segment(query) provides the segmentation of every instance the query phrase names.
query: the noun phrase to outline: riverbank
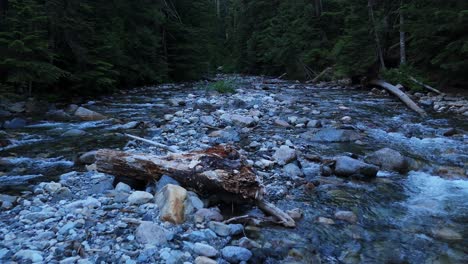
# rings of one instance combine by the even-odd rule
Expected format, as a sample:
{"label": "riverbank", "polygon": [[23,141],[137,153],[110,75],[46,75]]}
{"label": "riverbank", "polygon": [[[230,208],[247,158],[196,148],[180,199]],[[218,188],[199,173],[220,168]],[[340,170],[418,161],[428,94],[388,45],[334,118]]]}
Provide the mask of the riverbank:
{"label": "riverbank", "polygon": [[[63,120],[46,117],[34,120],[20,128],[5,130],[12,143],[0,149],[3,173],[2,179],[10,179],[3,190],[19,185],[23,186],[9,196],[2,196],[0,260],[31,259],[39,262],[94,263],[98,261],[136,263],[178,263],[173,261],[196,263],[219,263],[247,261],[251,263],[318,263],[318,259],[325,263],[344,262],[349,263],[399,261],[415,263],[445,259],[456,263],[465,259],[467,202],[463,198],[468,192],[466,177],[468,123],[465,117],[431,113],[426,119],[406,110],[402,104],[389,96],[371,94],[358,88],[339,85],[307,85],[255,77],[231,77],[238,92],[234,94],[221,94],[203,89],[199,84],[187,85],[168,84],[157,87],[146,87],[79,105],[106,116],[101,120],[83,120],[63,109],[72,118]],[[116,184],[125,180],[93,171],[93,150],[104,148],[120,149],[125,151],[164,154],[163,150],[127,139],[122,133],[132,133],[187,151],[206,148],[219,143],[234,145],[256,170],[266,188],[268,198],[297,219],[298,228],[288,229],[272,225],[257,225],[253,222],[241,223],[221,223],[233,216],[249,214],[258,217],[265,217],[254,205],[241,206],[221,203],[208,198],[211,194],[188,193],[184,224],[172,224],[160,219],[162,206],[153,198],[162,192],[136,184]],[[41,175],[18,184],[25,175]]]}

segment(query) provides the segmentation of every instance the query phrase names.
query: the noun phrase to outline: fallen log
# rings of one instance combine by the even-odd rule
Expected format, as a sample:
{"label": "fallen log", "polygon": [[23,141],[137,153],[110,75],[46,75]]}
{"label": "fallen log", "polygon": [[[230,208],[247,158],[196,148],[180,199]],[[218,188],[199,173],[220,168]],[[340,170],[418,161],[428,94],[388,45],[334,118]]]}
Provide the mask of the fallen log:
{"label": "fallen log", "polygon": [[406,104],[406,106],[416,112],[422,116],[426,116],[426,112],[415,103],[412,99],[408,97],[408,95],[399,89],[395,86],[382,80],[373,80],[369,82],[369,84],[379,86],[385,89],[391,93],[399,98],[402,102]]}
{"label": "fallen log", "polygon": [[278,218],[281,223],[289,228],[295,226],[295,222],[288,215],[272,204],[265,201],[263,196],[265,192],[260,180],[242,156],[232,147],[224,145],[220,145],[200,151],[173,153],[165,156],[158,156],[147,154],[125,152],[105,149],[96,152],[96,166],[98,171],[114,175],[118,177],[129,178],[148,182],[159,180],[162,175],[169,175],[176,180],[184,187],[204,196],[208,196],[214,194],[218,197],[231,201],[244,202],[255,202],[265,212]]}
{"label": "fallen log", "polygon": [[330,67],[328,67],[325,69],[320,73],[312,80],[310,81],[313,83],[317,82],[321,77],[331,70],[333,69]]}
{"label": "fallen log", "polygon": [[431,91],[437,94],[442,94],[442,92],[422,82],[411,76],[408,76],[410,80],[426,89],[427,90]]}
{"label": "fallen log", "polygon": [[129,134],[125,134],[127,137],[144,142],[166,150],[174,153],[178,153],[179,151],[177,147],[175,146],[169,146],[150,140],[139,137]]}

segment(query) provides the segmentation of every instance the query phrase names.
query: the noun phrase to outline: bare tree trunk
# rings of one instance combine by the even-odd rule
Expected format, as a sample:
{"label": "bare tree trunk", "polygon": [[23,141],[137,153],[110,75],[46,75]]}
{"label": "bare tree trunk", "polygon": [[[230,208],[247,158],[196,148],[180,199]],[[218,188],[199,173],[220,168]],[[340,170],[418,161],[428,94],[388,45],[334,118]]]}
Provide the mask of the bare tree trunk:
{"label": "bare tree trunk", "polygon": [[369,82],[369,84],[379,86],[385,89],[391,93],[396,96],[411,109],[416,112],[422,116],[426,116],[426,112],[417,105],[412,99],[408,97],[408,95],[399,89],[395,86],[382,80],[373,80]]}
{"label": "bare tree trunk", "polygon": [[377,48],[377,52],[379,57],[380,65],[381,63],[381,69],[385,70],[386,68],[383,56],[383,53],[379,38],[375,21],[374,14],[372,6],[372,0],[368,0],[368,5],[369,15],[372,25]]}
{"label": "bare tree trunk", "polygon": [[318,17],[320,17],[322,12],[322,1],[320,0],[315,0],[315,15]]}
{"label": "bare tree trunk", "polygon": [[404,28],[403,30],[404,25],[404,21],[403,6],[404,2],[405,1],[401,0],[399,13],[400,19],[400,65],[402,65],[406,64],[406,38]]}

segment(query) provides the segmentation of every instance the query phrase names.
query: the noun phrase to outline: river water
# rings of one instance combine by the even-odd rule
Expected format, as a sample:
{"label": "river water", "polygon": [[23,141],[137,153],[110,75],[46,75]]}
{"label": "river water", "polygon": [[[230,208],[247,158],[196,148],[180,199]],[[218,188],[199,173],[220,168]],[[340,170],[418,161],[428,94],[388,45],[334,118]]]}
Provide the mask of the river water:
{"label": "river water", "polygon": [[[13,193],[28,189],[36,182],[56,179],[60,174],[73,170],[84,170],[84,166],[74,165],[74,161],[80,153],[101,148],[122,148],[129,142],[122,132],[152,137],[161,132],[157,127],[164,126],[164,115],[190,108],[209,114],[218,109],[257,108],[264,113],[257,127],[234,143],[240,148],[244,148],[249,159],[255,160],[266,153],[248,147],[253,142],[267,143],[272,140],[289,140],[304,151],[327,157],[345,153],[364,155],[384,147],[390,147],[418,161],[418,169],[403,175],[392,172],[379,172],[377,179],[363,182],[333,177],[314,177],[322,184],[313,191],[308,191],[281,177],[263,178],[267,187],[290,186],[284,195],[278,195],[274,202],[284,209],[301,208],[305,214],[295,230],[272,226],[249,230],[247,234],[263,246],[256,254],[281,259],[288,255],[302,257],[302,263],[313,263],[318,255],[323,263],[465,263],[468,259],[468,182],[466,176],[468,160],[468,123],[467,118],[430,113],[428,117],[422,118],[406,109],[400,102],[390,97],[369,95],[367,90],[324,87],[291,83],[262,84],[262,77],[236,77],[237,86],[244,91],[241,96],[217,95],[200,88],[200,84],[174,84],[139,88],[126,93],[100,98],[83,106],[123,121],[142,121],[147,123],[149,128],[125,129],[113,120],[85,122],[76,120],[63,122],[48,120],[44,117],[35,117],[35,121],[25,128],[6,131],[13,144],[0,149],[0,192]],[[323,144],[309,141],[299,136],[308,128],[287,128],[276,126],[271,122],[272,118],[286,119],[292,116],[321,120],[324,126],[337,126],[344,115],[353,119],[348,125],[366,134],[360,142]],[[334,213],[339,210],[353,211],[359,219],[354,224],[334,219],[335,224],[324,224],[317,221],[318,217],[334,218]],[[63,137],[62,133],[71,129],[79,129],[88,132],[85,136]],[[189,93],[194,100],[188,100],[185,106],[174,106],[169,100],[173,98],[187,99]],[[452,137],[443,136],[444,131],[455,127],[460,133]],[[271,103],[279,105],[276,109],[263,106],[266,97]],[[191,129],[201,133],[210,131],[198,130],[196,125],[185,124],[186,130]],[[166,137],[166,141],[176,144],[184,141]],[[193,104],[198,97],[198,101],[208,98],[208,104]],[[172,132],[184,131],[184,125],[179,124]],[[189,149],[193,142],[179,145],[183,149]],[[190,140],[203,139],[206,135],[192,136]],[[247,104],[238,103],[240,99],[245,99]]]}

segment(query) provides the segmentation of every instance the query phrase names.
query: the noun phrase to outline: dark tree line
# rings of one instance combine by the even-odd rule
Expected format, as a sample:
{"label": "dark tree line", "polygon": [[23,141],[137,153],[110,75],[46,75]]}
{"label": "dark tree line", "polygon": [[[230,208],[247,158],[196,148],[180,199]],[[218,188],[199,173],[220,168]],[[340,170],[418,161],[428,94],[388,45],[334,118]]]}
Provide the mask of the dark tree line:
{"label": "dark tree line", "polygon": [[468,65],[468,2],[464,0],[431,1],[427,0],[298,0],[292,1],[270,0],[107,0],[0,0],[0,91],[13,90],[25,93],[38,92],[92,93],[103,92],[118,88],[172,81],[197,79],[223,65],[225,71],[275,75],[287,73],[290,78],[311,79],[328,67],[333,68],[327,78],[351,77],[356,80],[380,76],[403,83],[411,76],[442,86],[464,85],[468,80],[466,72]]}

